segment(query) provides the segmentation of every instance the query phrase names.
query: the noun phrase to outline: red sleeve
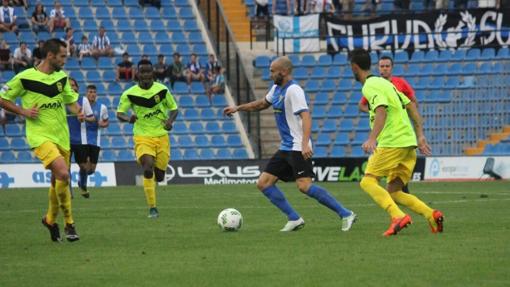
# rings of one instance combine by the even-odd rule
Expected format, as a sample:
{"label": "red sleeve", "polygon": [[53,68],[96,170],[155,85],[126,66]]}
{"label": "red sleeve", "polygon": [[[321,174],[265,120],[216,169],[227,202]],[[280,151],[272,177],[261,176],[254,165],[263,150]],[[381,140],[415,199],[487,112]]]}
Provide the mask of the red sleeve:
{"label": "red sleeve", "polygon": [[367,105],[368,103],[367,99],[363,96],[362,97],[359,102],[361,105]]}
{"label": "red sleeve", "polygon": [[416,102],[415,93],[414,89],[411,86],[405,79],[398,77],[394,77],[393,76],[392,81],[398,90],[406,95],[411,101]]}

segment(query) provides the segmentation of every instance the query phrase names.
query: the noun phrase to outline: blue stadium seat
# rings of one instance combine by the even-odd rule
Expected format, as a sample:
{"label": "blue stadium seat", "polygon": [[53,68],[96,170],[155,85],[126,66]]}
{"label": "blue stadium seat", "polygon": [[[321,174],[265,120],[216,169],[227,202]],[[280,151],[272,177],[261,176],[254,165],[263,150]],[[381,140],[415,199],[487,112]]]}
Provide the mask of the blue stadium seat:
{"label": "blue stadium seat", "polygon": [[227,133],[233,133],[237,132],[237,129],[234,122],[224,122],[222,125],[222,130]]}
{"label": "blue stadium seat", "polygon": [[314,56],[312,55],[304,55],[302,59],[301,60],[301,65],[307,67],[312,67],[316,66],[316,61]]}
{"label": "blue stadium seat", "polygon": [[192,148],[190,149],[185,149],[184,154],[184,158],[188,160],[192,159],[190,160],[200,159],[200,156],[198,154],[196,149]]}
{"label": "blue stadium seat", "polygon": [[22,136],[23,134],[23,132],[21,128],[16,124],[7,124],[5,130],[5,134],[8,136]]}
{"label": "blue stadium seat", "polygon": [[317,93],[313,102],[315,106],[317,104],[324,105],[329,103],[329,97],[328,93],[322,92],[318,92],[320,93]]}
{"label": "blue stadium seat", "polygon": [[319,133],[316,140],[315,139],[315,144],[318,146],[328,146],[331,142],[331,140],[330,133]]}
{"label": "blue stadium seat", "polygon": [[469,60],[479,60],[481,58],[481,54],[480,49],[475,48],[471,48],[471,49],[467,51],[466,58],[464,59]]}
{"label": "blue stadium seat", "polygon": [[347,132],[338,132],[335,137],[334,141],[335,145],[344,145],[349,143],[349,133]]}
{"label": "blue stadium seat", "polygon": [[330,66],[332,67],[328,68],[327,75],[325,75],[329,78],[338,79],[341,75],[340,68],[335,66]]}
{"label": "blue stadium seat", "polygon": [[336,85],[335,80],[329,79],[325,79],[327,80],[322,81],[320,89],[321,92],[331,92],[336,90]]}
{"label": "blue stadium seat", "polygon": [[210,133],[219,133],[221,132],[220,127],[218,123],[219,122],[207,122],[205,128],[205,132],[209,134]]}
{"label": "blue stadium seat", "polygon": [[199,134],[204,132],[204,128],[202,124],[202,122],[196,121],[195,122],[191,122],[189,128],[190,132],[194,133]]}
{"label": "blue stadium seat", "polygon": [[217,118],[215,112],[210,108],[203,108],[201,112],[200,113],[200,118],[204,120],[212,120]]}
{"label": "blue stadium seat", "polygon": [[236,159],[243,159],[248,158],[248,154],[246,150],[247,149],[241,148],[235,148],[233,152],[232,157]]}
{"label": "blue stadium seat", "polygon": [[26,150],[30,149],[30,148],[25,140],[25,138],[21,137],[13,137],[11,141],[11,148],[15,150]]}
{"label": "blue stadium seat", "polygon": [[340,122],[339,129],[339,130],[348,132],[353,130],[353,123],[351,119],[345,118]]}
{"label": "blue stadium seat", "polygon": [[25,150],[23,151],[18,152],[17,159],[18,162],[24,162],[22,163],[31,162],[35,161],[35,159],[30,151]]}
{"label": "blue stadium seat", "polygon": [[240,136],[238,135],[229,135],[227,138],[227,144],[232,147],[244,146],[243,145],[243,144]]}
{"label": "blue stadium seat", "polygon": [[123,136],[115,136],[111,138],[111,144],[112,148],[120,149],[123,148],[128,148],[126,141]]}
{"label": "blue stadium seat", "polygon": [[314,151],[313,158],[323,158],[328,156],[328,154],[327,147],[323,146],[318,146],[314,148]]}
{"label": "blue stadium seat", "polygon": [[228,148],[221,148],[217,150],[216,157],[219,159],[228,159],[232,158],[232,154]]}
{"label": "blue stadium seat", "polygon": [[197,135],[194,140],[195,146],[202,147],[207,147],[211,145],[209,140],[207,136],[205,135]]}
{"label": "blue stadium seat", "polygon": [[118,135],[122,134],[120,125],[117,123],[110,123],[108,127],[107,128],[105,133],[109,135]]}
{"label": "blue stadium seat", "polygon": [[257,56],[255,59],[255,60],[254,64],[256,68],[268,68],[270,64],[271,60],[268,56]]}
{"label": "blue stadium seat", "polygon": [[134,153],[134,151],[130,149],[123,149],[118,152],[118,154],[117,159],[120,161],[133,161],[136,159]]}
{"label": "blue stadium seat", "polygon": [[331,157],[345,157],[346,153],[345,150],[345,146],[341,145],[334,145],[331,152]]}
{"label": "blue stadium seat", "polygon": [[188,133],[188,129],[187,125],[184,122],[178,121],[174,123],[173,128],[173,132],[179,134],[183,134]]}
{"label": "blue stadium seat", "polygon": [[144,18],[152,19],[151,18],[157,19],[161,18],[161,16],[160,12],[156,7],[150,6],[146,6],[144,9]]}
{"label": "blue stadium seat", "polygon": [[316,67],[314,68],[313,69],[311,75],[312,78],[321,79],[323,79],[329,76],[327,74],[326,68],[322,67]]}
{"label": "blue stadium seat", "polygon": [[0,161],[4,163],[11,163],[16,162],[16,155],[11,151],[4,151],[0,152]]}
{"label": "blue stadium seat", "polygon": [[320,66],[324,66],[329,67],[332,63],[332,56],[327,54],[324,54],[319,56],[318,63]]}
{"label": "blue stadium seat", "polygon": [[170,152],[171,152],[171,158],[169,159],[174,160],[182,160],[183,158],[181,151],[178,149],[172,148]]}
{"label": "blue stadium seat", "polygon": [[102,161],[108,162],[112,162],[116,160],[116,154],[114,150],[101,150],[100,154],[101,160]]}
{"label": "blue stadium seat", "polygon": [[335,119],[328,119],[324,120],[321,131],[326,132],[333,132],[337,130],[337,120]]}
{"label": "blue stadium seat", "polygon": [[0,137],[0,150],[9,150],[11,149],[10,144],[8,138],[4,137]]}
{"label": "blue stadium seat", "polygon": [[[223,135],[213,135],[211,141],[212,146],[215,147],[221,147],[228,146],[227,141],[226,143],[225,139]],[[207,126],[206,129],[207,131]],[[219,130],[219,127],[218,128]]]}
{"label": "blue stadium seat", "polygon": [[186,147],[191,147],[195,146],[193,139],[188,135],[180,135],[178,139],[179,146]]}
{"label": "blue stadium seat", "polygon": [[203,159],[215,159],[215,155],[214,151],[210,148],[202,148],[200,151],[200,158]]}

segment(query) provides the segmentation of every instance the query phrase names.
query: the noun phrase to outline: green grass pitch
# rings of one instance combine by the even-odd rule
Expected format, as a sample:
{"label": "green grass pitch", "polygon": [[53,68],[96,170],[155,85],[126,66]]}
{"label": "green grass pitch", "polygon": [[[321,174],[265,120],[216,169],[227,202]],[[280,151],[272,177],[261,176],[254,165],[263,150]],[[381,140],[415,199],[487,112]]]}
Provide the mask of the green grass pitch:
{"label": "green grass pitch", "polygon": [[[0,189],[0,286],[287,286],[510,286],[510,182],[467,183],[412,183],[411,192],[445,213],[445,233],[431,234],[427,224],[421,216],[412,213],[414,223],[397,236],[386,238],[380,236],[389,224],[389,217],[354,183],[337,183],[321,184],[346,206],[358,213],[359,219],[350,232],[340,232],[340,219],[329,210],[298,192],[293,184],[279,184],[290,202],[306,221],[306,227],[298,232],[284,233],[278,231],[287,220],[253,185],[212,186],[194,185],[178,185],[158,187],[159,220],[148,219],[142,187],[91,188],[91,199],[76,196],[72,203],[80,242],[56,244],[50,241],[48,231],[39,223],[47,207],[47,189]],[[244,225],[239,232],[221,232],[216,224],[217,214],[226,207],[236,207],[244,216]]]}

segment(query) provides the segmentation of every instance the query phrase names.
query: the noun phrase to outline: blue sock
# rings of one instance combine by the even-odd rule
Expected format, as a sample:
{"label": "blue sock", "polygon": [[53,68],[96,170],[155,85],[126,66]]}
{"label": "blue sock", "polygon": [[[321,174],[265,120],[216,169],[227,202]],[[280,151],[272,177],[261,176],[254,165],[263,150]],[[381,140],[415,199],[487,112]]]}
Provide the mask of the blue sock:
{"label": "blue sock", "polygon": [[85,190],[87,190],[87,181],[88,175],[86,171],[87,170],[81,170],[81,168],[79,172],[80,180],[80,187]]}
{"label": "blue sock", "polygon": [[324,189],[316,185],[311,185],[310,189],[308,190],[307,195],[316,199],[320,203],[337,213],[341,218],[346,217],[351,215],[352,211],[345,208],[333,197]]}
{"label": "blue sock", "polygon": [[284,213],[288,216],[288,220],[296,220],[300,218],[299,214],[294,210],[284,196],[284,194],[274,185],[271,186],[263,190],[263,194],[277,207]]}

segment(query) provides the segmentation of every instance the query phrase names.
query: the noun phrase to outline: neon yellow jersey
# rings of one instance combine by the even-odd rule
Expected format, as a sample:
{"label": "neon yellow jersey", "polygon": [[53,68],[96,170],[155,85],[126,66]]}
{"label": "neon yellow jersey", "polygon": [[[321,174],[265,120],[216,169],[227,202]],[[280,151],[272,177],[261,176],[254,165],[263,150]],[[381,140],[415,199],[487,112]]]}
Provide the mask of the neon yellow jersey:
{"label": "neon yellow jersey", "polygon": [[176,110],[178,108],[174,98],[166,86],[155,81],[149,89],[143,89],[138,85],[133,86],[126,90],[121,96],[117,111],[118,112],[127,113],[130,108],[137,117],[136,121],[133,128],[133,134],[136,136],[158,137],[169,133],[163,128],[168,117],[168,111]]}
{"label": "neon yellow jersey", "polygon": [[26,118],[26,135],[29,146],[33,148],[40,146],[43,142],[50,141],[58,145],[66,150],[70,150],[70,138],[66,115],[65,105],[76,102],[78,98],[78,94],[73,91],[71,87],[66,73],[62,71],[54,72],[50,74],[43,73],[35,68],[30,68],[18,74],[5,84],[0,92],[0,97],[14,103],[19,96],[21,99],[21,104],[24,109],[28,109],[36,106],[39,110],[39,114],[37,118],[33,119]]}
{"label": "neon yellow jersey", "polygon": [[417,146],[417,142],[415,133],[405,107],[410,101],[406,96],[397,90],[391,82],[381,77],[369,76],[365,82],[362,89],[362,93],[368,101],[369,106],[370,126],[372,129],[375,116],[375,109],[380,106],[386,106],[387,116],[384,127],[377,139],[378,143],[377,147],[402,147]]}

